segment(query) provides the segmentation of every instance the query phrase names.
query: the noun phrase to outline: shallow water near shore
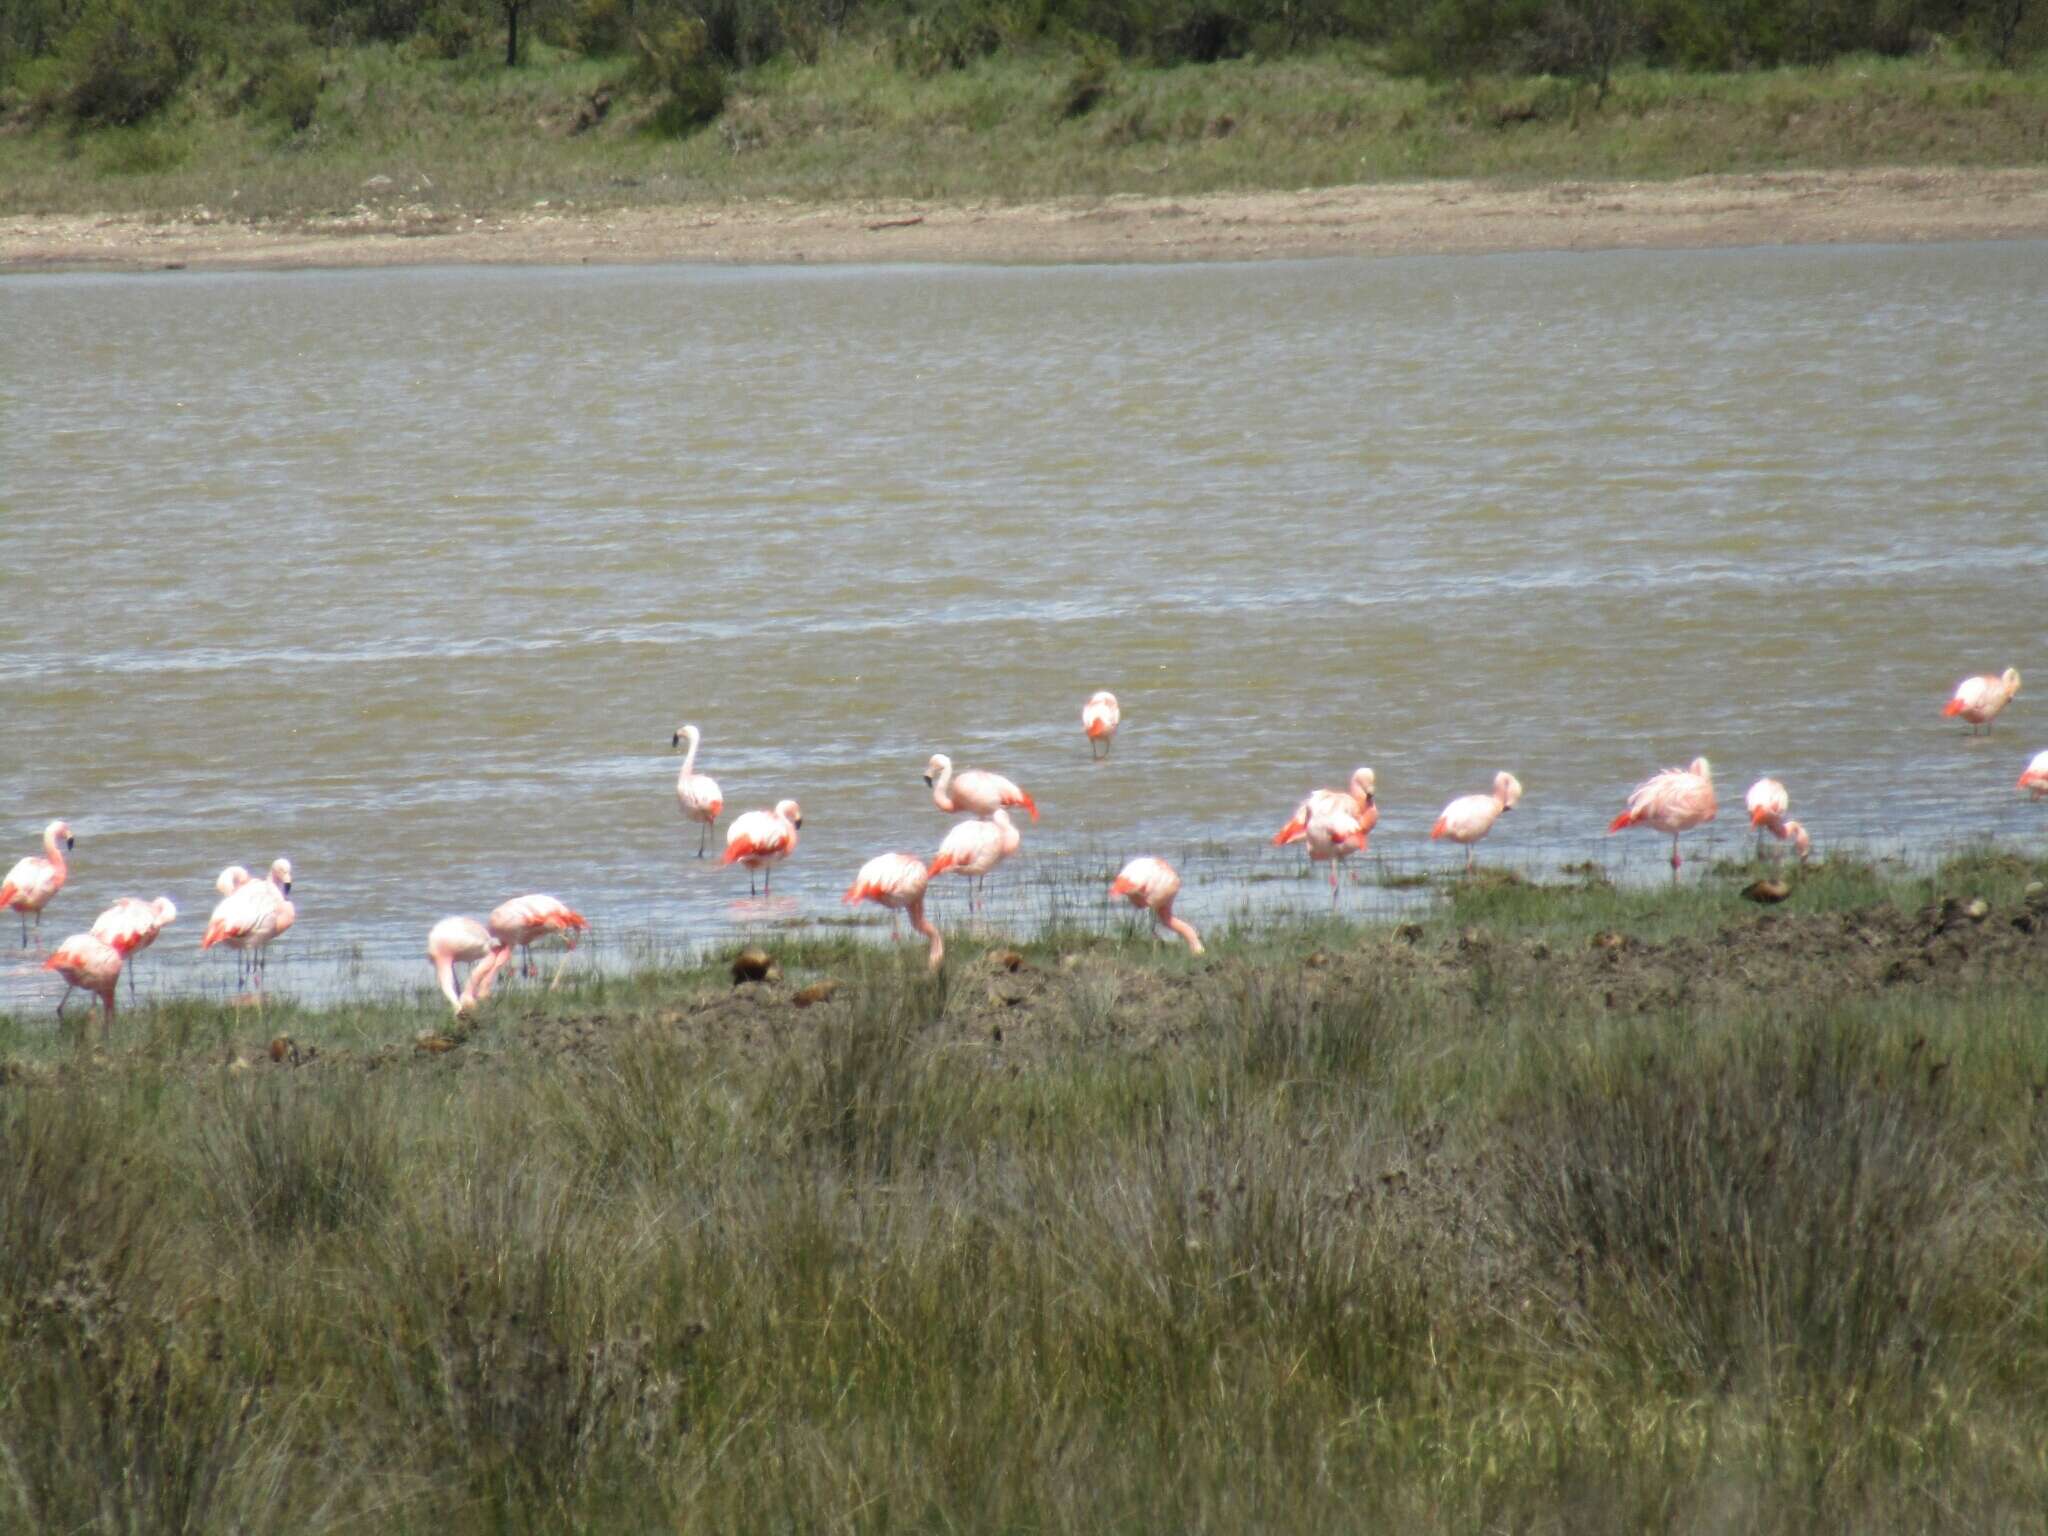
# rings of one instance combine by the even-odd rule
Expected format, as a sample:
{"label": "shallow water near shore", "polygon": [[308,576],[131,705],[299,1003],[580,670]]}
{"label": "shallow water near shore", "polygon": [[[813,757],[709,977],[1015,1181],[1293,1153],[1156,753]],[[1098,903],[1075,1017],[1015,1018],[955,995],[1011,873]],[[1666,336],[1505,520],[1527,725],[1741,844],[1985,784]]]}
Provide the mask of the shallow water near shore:
{"label": "shallow water near shore", "polygon": [[[1512,767],[1528,797],[1481,848],[1484,861],[1540,874],[1589,859],[1623,880],[1665,878],[1663,840],[1600,834],[1637,778],[1703,752],[1716,762],[1724,808],[1687,868],[1749,848],[1739,797],[1759,772],[1784,777],[1818,845],[1926,859],[1973,839],[2040,848],[2048,815],[2012,790],[2025,758],[2048,743],[2032,691],[1974,741],[1938,711],[1964,673],[2016,665],[2048,689],[2040,622],[2048,549],[2048,246],[2011,245],[1530,255],[1178,268],[456,270],[0,279],[0,792],[8,863],[57,815],[77,832],[71,882],[43,919],[45,948],[122,894],[171,894],[185,915],[142,961],[143,991],[228,990],[233,964],[195,951],[220,866],[292,857],[300,925],[278,949],[271,985],[306,998],[416,984],[434,919],[549,890],[592,917],[602,964],[845,915],[837,896],[871,853],[935,850],[945,828],[919,777],[931,752],[1010,773],[1039,800],[1022,861],[994,882],[988,922],[1121,921],[1086,895],[1124,856],[1157,851],[1186,861],[1194,921],[1327,910],[1328,888],[1266,840],[1305,790],[1375,766],[1383,816],[1347,911],[1388,911],[1429,897],[1406,880],[1463,862],[1426,833],[1441,804]],[[806,813],[801,850],[761,902],[678,819],[670,733],[694,720],[731,814],[795,795]],[[42,1007],[57,992],[0,920],[0,1008]],[[1077,712],[1096,687],[1118,692],[1126,720],[1109,762],[1091,765]]]}

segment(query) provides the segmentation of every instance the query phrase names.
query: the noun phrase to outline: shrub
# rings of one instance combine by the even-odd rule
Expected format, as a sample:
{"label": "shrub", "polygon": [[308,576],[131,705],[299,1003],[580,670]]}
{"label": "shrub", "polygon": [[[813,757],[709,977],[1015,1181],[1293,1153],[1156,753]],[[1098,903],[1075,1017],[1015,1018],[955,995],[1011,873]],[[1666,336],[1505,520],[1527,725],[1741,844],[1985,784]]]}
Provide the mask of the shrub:
{"label": "shrub", "polygon": [[639,84],[663,93],[651,123],[657,131],[671,135],[683,135],[715,119],[724,108],[726,88],[725,71],[710,54],[708,26],[701,19],[690,17],[675,22],[653,35],[635,33],[638,60],[635,73]]}
{"label": "shrub", "polygon": [[135,124],[157,111],[171,99],[190,72],[196,50],[190,37],[181,37],[163,9],[147,12],[134,0],[96,0],[66,36],[60,49],[65,81],[60,107],[75,122],[86,127]]}

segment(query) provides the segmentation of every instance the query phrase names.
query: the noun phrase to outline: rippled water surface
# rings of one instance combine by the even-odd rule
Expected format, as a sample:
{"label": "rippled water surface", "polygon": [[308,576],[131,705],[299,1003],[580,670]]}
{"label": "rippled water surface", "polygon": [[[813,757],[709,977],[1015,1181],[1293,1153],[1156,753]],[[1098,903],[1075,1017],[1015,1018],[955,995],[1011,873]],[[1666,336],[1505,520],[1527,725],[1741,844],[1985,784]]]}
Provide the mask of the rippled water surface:
{"label": "rippled water surface", "polygon": [[[587,911],[615,953],[713,940],[752,924],[826,917],[867,854],[934,850],[945,828],[918,776],[932,751],[1009,772],[1044,812],[998,891],[997,920],[1040,918],[1128,853],[1186,857],[1194,919],[1327,899],[1267,837],[1302,792],[1370,762],[1380,778],[1383,871],[1453,867],[1458,851],[1425,838],[1441,803],[1512,767],[1528,789],[1483,856],[1536,872],[1588,857],[1645,877],[1661,869],[1657,839],[1599,835],[1632,782],[1659,765],[1710,754],[1727,804],[1700,856],[1739,850],[1741,790],[1760,771],[1782,775],[1820,846],[1928,853],[1980,836],[2039,846],[2048,816],[2012,792],[2026,755],[2048,744],[2048,247],[2005,246],[1532,255],[1178,268],[414,271],[0,279],[0,859],[32,851],[44,820],[68,816],[78,836],[71,881],[44,920],[54,942],[120,894],[172,894],[186,916],[142,963],[145,987],[222,987],[227,970],[194,952],[220,865],[293,858],[300,916],[272,983],[302,993],[426,978],[420,951],[432,920],[544,889]],[[695,720],[731,812],[797,796],[807,821],[773,904],[747,904],[745,877],[698,860],[674,803],[672,731]],[[1980,743],[1938,715],[1958,677],[2015,663],[2040,680]],[[1108,765],[1091,766],[1077,711],[1095,687],[1117,690],[1127,721]],[[0,955],[0,1004],[50,998],[8,923]]]}

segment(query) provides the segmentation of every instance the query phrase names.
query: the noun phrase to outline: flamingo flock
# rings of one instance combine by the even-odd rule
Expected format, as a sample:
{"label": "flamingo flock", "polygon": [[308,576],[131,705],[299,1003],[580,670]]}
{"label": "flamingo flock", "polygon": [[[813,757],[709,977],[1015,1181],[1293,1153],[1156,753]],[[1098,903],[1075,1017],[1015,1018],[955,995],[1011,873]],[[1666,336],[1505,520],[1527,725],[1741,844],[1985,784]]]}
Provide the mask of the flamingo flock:
{"label": "flamingo flock", "polygon": [[[967,817],[949,828],[932,860],[892,851],[867,860],[843,895],[845,904],[877,903],[928,942],[928,966],[941,969],[944,939],[924,909],[931,881],[952,872],[966,881],[968,913],[980,910],[988,876],[1023,845],[1012,810],[1040,819],[1035,799],[1007,776],[977,767],[956,771],[950,756],[934,754],[922,775],[939,812]],[[482,921],[466,916],[443,918],[429,932],[427,950],[440,990],[458,1017],[481,1005],[516,948],[523,976],[537,976],[530,947],[555,936],[573,951],[589,920],[553,896],[530,894],[501,903]],[[89,931],[67,937],[42,963],[68,983],[56,1010],[60,1019],[74,989],[95,995],[111,1031],[120,974],[127,969],[134,995],[134,962],[179,916],[172,899],[122,897],[100,914]],[[296,922],[291,862],[278,857],[262,880],[235,863],[215,878],[216,903],[198,946],[230,948],[261,999],[270,944],[285,936]],[[1360,765],[1343,788],[1314,790],[1270,840],[1275,846],[1304,845],[1310,865],[1328,864],[1333,911],[1339,898],[1338,865],[1366,849],[1379,817],[1375,770]],[[1641,826],[1670,838],[1673,881],[1680,875],[1682,837],[1714,819],[1718,809],[1712,765],[1700,756],[1685,767],[1664,769],[1637,784],[1607,828],[1610,834]],[[67,880],[75,839],[67,822],[55,819],[43,829],[43,855],[20,858],[0,883],[0,908],[19,915],[23,948]],[[774,869],[795,854],[804,817],[797,800],[785,797],[769,809],[741,813],[728,827],[722,864],[740,864],[768,892]],[[1204,953],[1198,930],[1173,912],[1182,877],[1165,859],[1146,855],[1126,862],[1109,886],[1109,899],[1127,901],[1198,955]],[[1444,806],[1429,835],[1461,844],[1472,872],[1476,847],[1523,798],[1519,778],[1502,769],[1488,792],[1457,797]],[[675,787],[680,815],[701,828],[697,856],[702,858],[725,805],[718,783],[695,768],[702,738],[696,724],[678,725],[670,746],[686,749]],[[1811,835],[1790,813],[1791,793],[1777,777],[1762,777],[1748,789],[1744,804],[1763,850],[1766,835],[1788,844],[1802,863],[1811,853]],[[1942,712],[1984,733],[2020,691],[2020,673],[2009,668],[1961,681]],[[1123,716],[1115,694],[1098,690],[1084,704],[1080,717],[1093,761],[1106,761]],[[2048,800],[2048,750],[2031,758],[2016,787],[2035,800]]]}

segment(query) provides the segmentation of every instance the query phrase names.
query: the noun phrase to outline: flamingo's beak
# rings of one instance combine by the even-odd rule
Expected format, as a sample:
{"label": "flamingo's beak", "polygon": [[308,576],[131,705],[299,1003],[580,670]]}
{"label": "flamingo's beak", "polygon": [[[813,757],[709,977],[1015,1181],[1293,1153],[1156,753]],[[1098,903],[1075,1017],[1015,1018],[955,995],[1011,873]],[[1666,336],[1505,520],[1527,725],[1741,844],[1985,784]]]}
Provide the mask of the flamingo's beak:
{"label": "flamingo's beak", "polygon": [[283,884],[282,888],[283,894],[289,896],[292,889],[292,882],[288,881]]}
{"label": "flamingo's beak", "polygon": [[75,837],[71,837],[67,836],[66,841],[66,846],[67,850],[75,849]]}
{"label": "flamingo's beak", "polygon": [[923,776],[923,782],[929,787],[934,783],[933,776],[928,773]]}
{"label": "flamingo's beak", "polygon": [[793,824],[796,829],[801,829],[803,825],[803,819],[799,817],[794,820]]}
{"label": "flamingo's beak", "polygon": [[679,732],[672,735],[671,747],[679,746],[681,739]]}

